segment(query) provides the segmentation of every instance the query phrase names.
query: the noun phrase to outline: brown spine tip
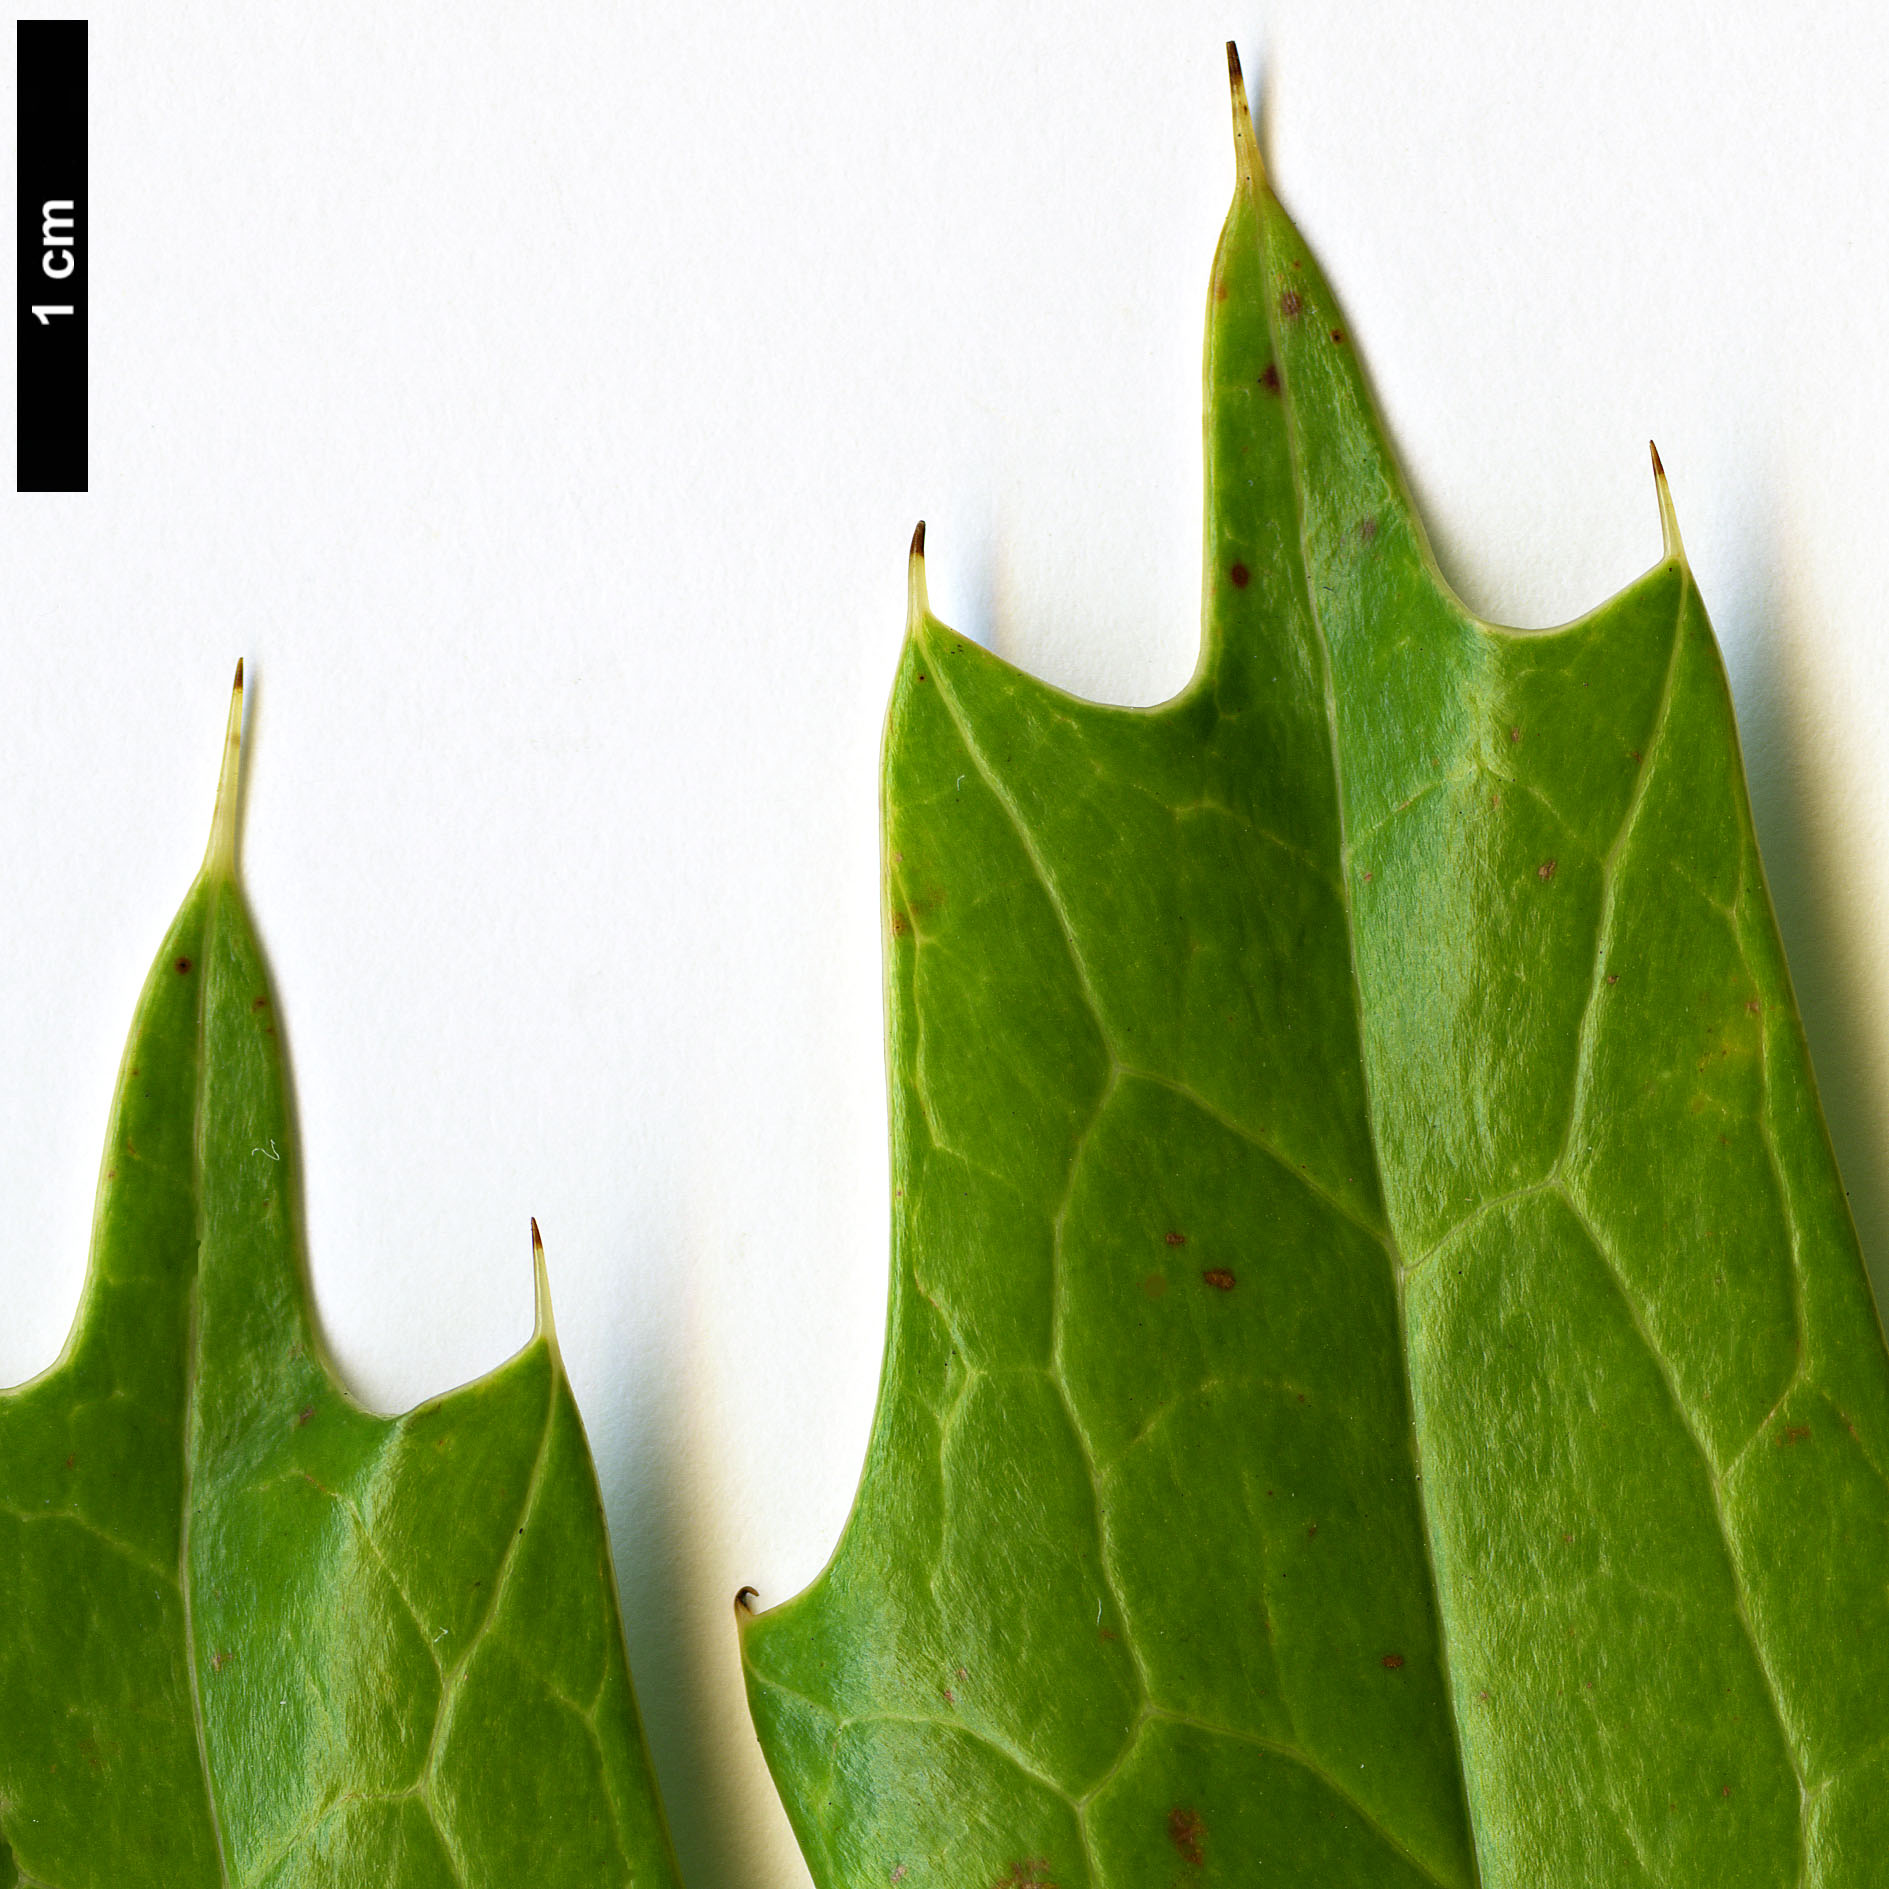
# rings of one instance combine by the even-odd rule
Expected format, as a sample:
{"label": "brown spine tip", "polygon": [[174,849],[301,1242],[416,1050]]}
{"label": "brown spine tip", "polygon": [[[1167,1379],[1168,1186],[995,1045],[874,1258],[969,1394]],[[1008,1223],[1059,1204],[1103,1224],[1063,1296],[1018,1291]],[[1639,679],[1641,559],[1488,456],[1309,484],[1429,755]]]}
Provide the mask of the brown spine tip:
{"label": "brown spine tip", "polygon": [[1237,163],[1242,186],[1255,188],[1265,183],[1265,173],[1249,105],[1242,70],[1235,43],[1230,40],[1227,44],[1228,73],[1234,128]]}
{"label": "brown spine tip", "polygon": [[535,1215],[531,1220],[532,1253],[534,1296],[534,1337],[544,1339],[555,1357],[557,1353],[556,1333],[543,1245]]}
{"label": "brown spine tip", "polygon": [[219,776],[210,837],[202,870],[213,878],[236,878],[238,805],[241,768],[241,745],[244,699],[244,665],[239,658],[233,682],[226,725],[224,754]]}
{"label": "brown spine tip", "polygon": [[1656,444],[1649,440],[1649,446],[1660,514],[1663,540],[1662,562],[1685,564],[1685,556],[1672,499],[1663,465]]}
{"label": "brown spine tip", "polygon": [[915,635],[921,629],[929,613],[925,560],[926,524],[921,519],[913,532],[908,560],[908,602],[907,635]]}
{"label": "brown spine tip", "polygon": [[758,1599],[758,1590],[752,1586],[745,1585],[738,1590],[733,1602],[738,1612],[751,1615],[756,1611],[753,1603]]}

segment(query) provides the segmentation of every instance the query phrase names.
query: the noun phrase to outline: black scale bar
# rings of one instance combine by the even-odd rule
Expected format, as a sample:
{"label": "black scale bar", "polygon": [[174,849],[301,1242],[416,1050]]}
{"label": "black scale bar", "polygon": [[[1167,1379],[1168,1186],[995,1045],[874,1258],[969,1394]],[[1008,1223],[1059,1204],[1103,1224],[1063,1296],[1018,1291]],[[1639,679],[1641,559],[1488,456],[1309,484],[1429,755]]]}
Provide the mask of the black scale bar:
{"label": "black scale bar", "polygon": [[87,25],[86,21],[17,21],[18,189],[17,216],[17,484],[19,492],[85,492],[88,484],[87,145]]}

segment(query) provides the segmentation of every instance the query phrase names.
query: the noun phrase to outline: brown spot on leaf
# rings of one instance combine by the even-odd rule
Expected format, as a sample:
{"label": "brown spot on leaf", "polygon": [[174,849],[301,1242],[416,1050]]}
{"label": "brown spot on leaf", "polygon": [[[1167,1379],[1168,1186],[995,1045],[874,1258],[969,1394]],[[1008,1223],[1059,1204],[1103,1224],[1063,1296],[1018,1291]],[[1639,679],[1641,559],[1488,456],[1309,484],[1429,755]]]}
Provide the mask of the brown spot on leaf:
{"label": "brown spot on leaf", "polygon": [[1142,1281],[1142,1290],[1145,1296],[1151,1300],[1159,1299],[1165,1295],[1168,1289],[1168,1281],[1162,1274],[1150,1274]]}
{"label": "brown spot on leaf", "polygon": [[76,1454],[72,1453],[67,1455],[65,1459],[65,1468],[69,1471],[75,1467],[76,1461]]}
{"label": "brown spot on leaf", "polygon": [[1508,732],[1508,738],[1512,746],[1518,743],[1521,737],[1521,729],[1517,726],[1511,726]]}
{"label": "brown spot on leaf", "polygon": [[1199,1868],[1204,1864],[1205,1826],[1198,1812],[1190,1808],[1175,1807],[1167,1815],[1167,1832],[1169,1841],[1190,1867]]}
{"label": "brown spot on leaf", "polygon": [[1315,1520],[1307,1524],[1306,1533],[1308,1538],[1315,1537],[1318,1531],[1318,1524]]}
{"label": "brown spot on leaf", "polygon": [[186,956],[179,956],[174,963],[174,968],[179,975],[185,975],[189,973],[192,967],[192,961]]}
{"label": "brown spot on leaf", "polygon": [[1303,307],[1302,297],[1294,290],[1288,289],[1281,294],[1280,301],[1281,312],[1288,318],[1297,318]]}
{"label": "brown spot on leaf", "polygon": [[1236,589],[1244,589],[1250,581],[1250,572],[1242,562],[1235,561],[1229,568],[1228,576]]}
{"label": "brown spot on leaf", "polygon": [[252,1011],[260,1011],[268,1007],[268,1000],[266,994],[257,996],[252,1003]]}
{"label": "brown spot on leaf", "polygon": [[1761,1001],[1755,998],[1748,1000],[1745,1007],[1748,1012],[1754,1014],[1760,1014],[1762,1009]]}
{"label": "brown spot on leaf", "polygon": [[1729,1798],[1732,1793],[1732,1787],[1728,1784],[1722,1786],[1721,1795],[1725,1798]]}
{"label": "brown spot on leaf", "polygon": [[1385,1669],[1393,1671],[1401,1669],[1405,1663],[1404,1655],[1392,1653],[1383,1656],[1382,1664]]}
{"label": "brown spot on leaf", "polygon": [[890,916],[890,927],[894,936],[903,936],[910,930],[910,921],[903,912],[895,911]]}
{"label": "brown spot on leaf", "polygon": [[1281,389],[1280,376],[1276,364],[1270,362],[1260,376],[1259,383],[1268,393],[1277,396]]}
{"label": "brown spot on leaf", "polygon": [[1049,1864],[1046,1858],[1032,1858],[1013,1863],[1008,1873],[993,1884],[993,1889],[1058,1889],[1047,1873]]}
{"label": "brown spot on leaf", "polygon": [[1217,281],[1215,285],[1215,301],[1223,301],[1227,299],[1229,291],[1227,284],[1223,281]]}
{"label": "brown spot on leaf", "polygon": [[1546,860],[1536,869],[1538,879],[1544,882],[1551,880],[1555,875],[1558,863],[1555,858],[1551,857]]}
{"label": "brown spot on leaf", "polygon": [[1169,1231],[1165,1236],[1165,1244],[1171,1247],[1177,1247],[1184,1246],[1187,1242],[1186,1235],[1178,1231]]}
{"label": "brown spot on leaf", "polygon": [[1779,1447],[1785,1447],[1810,1438],[1811,1430],[1809,1423],[1785,1427],[1776,1439]]}
{"label": "brown spot on leaf", "polygon": [[1357,528],[1359,538],[1366,543],[1374,540],[1379,528],[1378,521],[1375,516],[1365,518],[1360,521]]}
{"label": "brown spot on leaf", "polygon": [[1342,344],[1345,338],[1342,330],[1334,328],[1329,331],[1331,341],[1336,344]]}
{"label": "brown spot on leaf", "polygon": [[1230,1291],[1235,1288],[1236,1280],[1233,1271],[1222,1268],[1205,1269],[1201,1275],[1204,1282],[1218,1291]]}
{"label": "brown spot on leaf", "polygon": [[1618,974],[1607,974],[1605,982],[1611,986],[1618,983]]}
{"label": "brown spot on leaf", "polygon": [[304,1407],[298,1414],[296,1420],[296,1427],[304,1427],[311,1420],[314,1413],[314,1406],[311,1404]]}

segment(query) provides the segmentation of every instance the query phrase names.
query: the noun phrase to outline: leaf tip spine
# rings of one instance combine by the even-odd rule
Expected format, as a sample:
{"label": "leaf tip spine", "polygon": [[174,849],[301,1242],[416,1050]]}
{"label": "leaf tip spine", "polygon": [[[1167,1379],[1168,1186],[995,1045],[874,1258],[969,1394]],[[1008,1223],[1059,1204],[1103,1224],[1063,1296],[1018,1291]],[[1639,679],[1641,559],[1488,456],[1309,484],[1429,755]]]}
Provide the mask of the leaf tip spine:
{"label": "leaf tip spine", "polygon": [[232,880],[236,875],[238,811],[245,684],[243,659],[238,660],[235,671],[210,837],[204,860],[205,874]]}
{"label": "leaf tip spine", "polygon": [[1230,40],[1226,43],[1227,61],[1238,172],[1241,187],[1255,189],[1264,186],[1266,179],[1236,43]]}
{"label": "leaf tip spine", "polygon": [[1656,443],[1648,441],[1660,513],[1663,543],[1663,561],[1685,564],[1686,559],[1667,478]]}
{"label": "leaf tip spine", "polygon": [[533,1253],[534,1287],[534,1341],[541,1339],[556,1351],[556,1335],[543,1244],[535,1215],[530,1222]]}
{"label": "leaf tip spine", "polygon": [[750,1585],[744,1585],[736,1592],[733,1605],[738,1626],[743,1625],[757,1613],[755,1603],[759,1597],[757,1589]]}
{"label": "leaf tip spine", "polygon": [[925,568],[925,522],[920,520],[912,537],[908,563],[908,634],[916,634],[930,613]]}

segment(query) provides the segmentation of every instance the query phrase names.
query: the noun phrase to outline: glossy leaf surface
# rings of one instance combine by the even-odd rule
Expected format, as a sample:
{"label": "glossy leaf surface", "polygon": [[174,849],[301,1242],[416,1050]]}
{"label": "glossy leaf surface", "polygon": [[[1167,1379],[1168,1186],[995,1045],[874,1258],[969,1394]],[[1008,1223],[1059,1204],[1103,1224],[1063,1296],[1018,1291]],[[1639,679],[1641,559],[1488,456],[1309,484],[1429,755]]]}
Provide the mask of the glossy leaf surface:
{"label": "glossy leaf surface", "polygon": [[359,1409],[329,1370],[307,1299],[299,1224],[297,1153],[273,997],[235,873],[240,675],[210,853],[151,970],[126,1052],[106,1151],[85,1297],[67,1349],[50,1371],[0,1398],[0,1881],[66,1889],[277,1889],[626,1884],[663,1889],[675,1875],[627,1671],[607,1536],[587,1444],[559,1359],[538,1254],[538,1329],[526,1349],[482,1380],[391,1420]]}
{"label": "glossy leaf surface", "polygon": [[1659,480],[1665,555],[1605,608],[1556,632],[1520,633],[1474,619],[1439,577],[1328,284],[1266,184],[1237,83],[1238,188],[1215,266],[1208,317],[1205,625],[1196,677],[1150,712],[1078,702],[1006,666],[929,615],[916,545],[911,626],[890,713],[883,777],[895,1250],[884,1385],[858,1501],[832,1562],[806,1593],[742,1625],[750,1699],[768,1758],[821,1889],[1222,1884],[1584,1886],[1872,1884],[1889,1846],[1889,1363],[1826,1136],[1756,851],[1723,669]]}

